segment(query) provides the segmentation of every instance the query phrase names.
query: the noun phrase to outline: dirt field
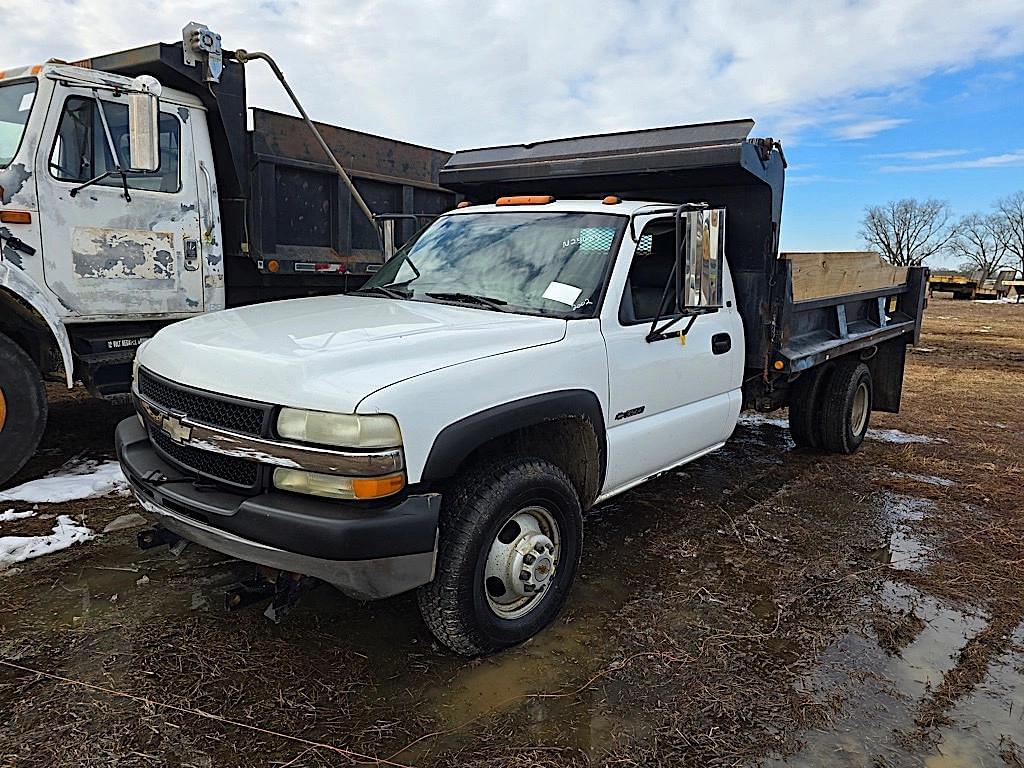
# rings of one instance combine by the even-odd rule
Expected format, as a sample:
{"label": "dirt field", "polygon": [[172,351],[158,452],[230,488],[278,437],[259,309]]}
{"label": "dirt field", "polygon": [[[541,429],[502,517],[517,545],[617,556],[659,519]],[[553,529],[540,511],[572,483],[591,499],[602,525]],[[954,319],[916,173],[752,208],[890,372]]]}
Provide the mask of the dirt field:
{"label": "dirt field", "polygon": [[[569,608],[556,625],[525,646],[486,660],[466,661],[440,651],[418,619],[412,596],[362,605],[320,587],[281,625],[272,625],[257,611],[225,612],[222,589],[247,574],[243,565],[192,547],[179,556],[134,548],[135,529],[111,533],[0,573],[0,766],[102,765],[319,766],[361,763],[412,766],[655,765],[1024,766],[1024,307],[935,299],[928,310],[923,345],[910,356],[901,415],[874,414],[872,436],[854,457],[826,457],[795,450],[778,419],[745,419],[726,448],[602,506],[587,519],[584,562]],[[109,458],[112,428],[126,410],[54,392],[51,421],[41,453],[14,483],[38,477],[74,457]],[[40,506],[35,518],[0,524],[1,535],[46,533],[59,513],[79,518],[95,531],[136,506],[126,497]]]}

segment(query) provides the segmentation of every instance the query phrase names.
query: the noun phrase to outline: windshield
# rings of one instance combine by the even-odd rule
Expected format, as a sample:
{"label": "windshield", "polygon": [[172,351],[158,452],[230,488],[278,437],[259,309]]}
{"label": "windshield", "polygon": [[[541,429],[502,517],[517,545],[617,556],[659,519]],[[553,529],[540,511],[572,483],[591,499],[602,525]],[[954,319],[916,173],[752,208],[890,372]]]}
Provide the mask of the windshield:
{"label": "windshield", "polygon": [[360,289],[366,293],[376,289],[401,298],[449,301],[494,309],[572,317],[591,317],[596,310],[613,249],[624,228],[627,218],[608,214],[518,212],[453,215],[442,217],[391,259]]}
{"label": "windshield", "polygon": [[37,81],[33,79],[0,86],[0,167],[9,165],[16,155],[31,111],[36,91]]}

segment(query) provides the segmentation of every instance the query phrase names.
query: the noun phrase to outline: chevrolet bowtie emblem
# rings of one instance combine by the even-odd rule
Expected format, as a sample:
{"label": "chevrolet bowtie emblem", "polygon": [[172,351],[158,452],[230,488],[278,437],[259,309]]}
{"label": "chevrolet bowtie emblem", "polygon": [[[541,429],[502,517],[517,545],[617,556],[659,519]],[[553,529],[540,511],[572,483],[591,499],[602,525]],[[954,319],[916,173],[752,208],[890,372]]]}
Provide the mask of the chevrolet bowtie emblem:
{"label": "chevrolet bowtie emblem", "polygon": [[192,429],[182,423],[180,419],[172,416],[163,416],[161,423],[161,430],[167,434],[173,442],[180,444],[190,441]]}

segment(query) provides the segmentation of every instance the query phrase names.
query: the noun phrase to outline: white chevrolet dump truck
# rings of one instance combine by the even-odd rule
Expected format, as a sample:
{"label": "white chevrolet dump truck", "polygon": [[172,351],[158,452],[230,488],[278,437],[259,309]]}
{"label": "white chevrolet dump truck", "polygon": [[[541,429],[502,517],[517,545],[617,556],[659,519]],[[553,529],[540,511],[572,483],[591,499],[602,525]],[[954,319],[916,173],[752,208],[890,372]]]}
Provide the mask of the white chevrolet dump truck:
{"label": "white chevrolet dump truck", "polygon": [[897,270],[881,263],[846,271],[841,254],[779,257],[778,244],[785,161],[777,141],[748,138],[753,122],[737,121],[458,152],[442,168],[440,182],[467,200],[426,227],[362,287],[349,295],[299,299],[219,312],[167,327],[138,349],[133,394],[139,413],[117,427],[117,453],[136,496],[158,525],[140,537],[145,547],[184,539],[261,566],[276,578],[275,602],[303,573],[359,599],[376,599],[417,588],[422,617],[440,643],[463,655],[484,654],[524,641],[552,621],[567,599],[580,560],[585,510],[667,470],[713,451],[730,438],[742,407],[766,411],[788,406],[793,439],[799,446],[839,453],[853,452],[863,440],[872,410],[899,409],[906,346],[918,338],[924,304],[926,269]]}
{"label": "white chevrolet dump truck", "polygon": [[261,59],[279,72],[266,54],[221,50],[220,36],[197,24],[189,24],[176,45],[159,43],[69,64],[58,61],[0,72],[0,485],[10,478],[34,452],[47,421],[46,380],[82,385],[99,398],[127,398],[135,347],[168,323],[224,308],[289,297],[336,293],[359,285],[427,219],[455,205],[454,195],[438,186],[438,173],[449,153],[256,109],[247,128],[245,62]]}

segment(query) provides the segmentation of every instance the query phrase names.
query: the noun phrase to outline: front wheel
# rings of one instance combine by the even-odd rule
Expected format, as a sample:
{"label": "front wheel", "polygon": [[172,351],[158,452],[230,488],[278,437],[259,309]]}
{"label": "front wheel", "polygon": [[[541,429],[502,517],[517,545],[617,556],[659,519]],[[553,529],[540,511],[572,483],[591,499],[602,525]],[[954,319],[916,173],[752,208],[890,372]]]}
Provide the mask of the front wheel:
{"label": "front wheel", "polygon": [[513,457],[484,464],[466,476],[446,499],[442,510],[437,572],[433,581],[419,589],[418,600],[423,619],[436,638],[449,649],[468,657],[494,652],[525,641],[547,626],[557,615],[564,604],[578,568],[582,545],[582,510],[577,494],[566,474],[554,464],[535,458]]}
{"label": "front wheel", "polygon": [[22,467],[35,451],[45,428],[47,416],[47,402],[44,386],[37,368],[29,356],[16,344],[4,335],[0,334],[0,484],[6,482]]}

